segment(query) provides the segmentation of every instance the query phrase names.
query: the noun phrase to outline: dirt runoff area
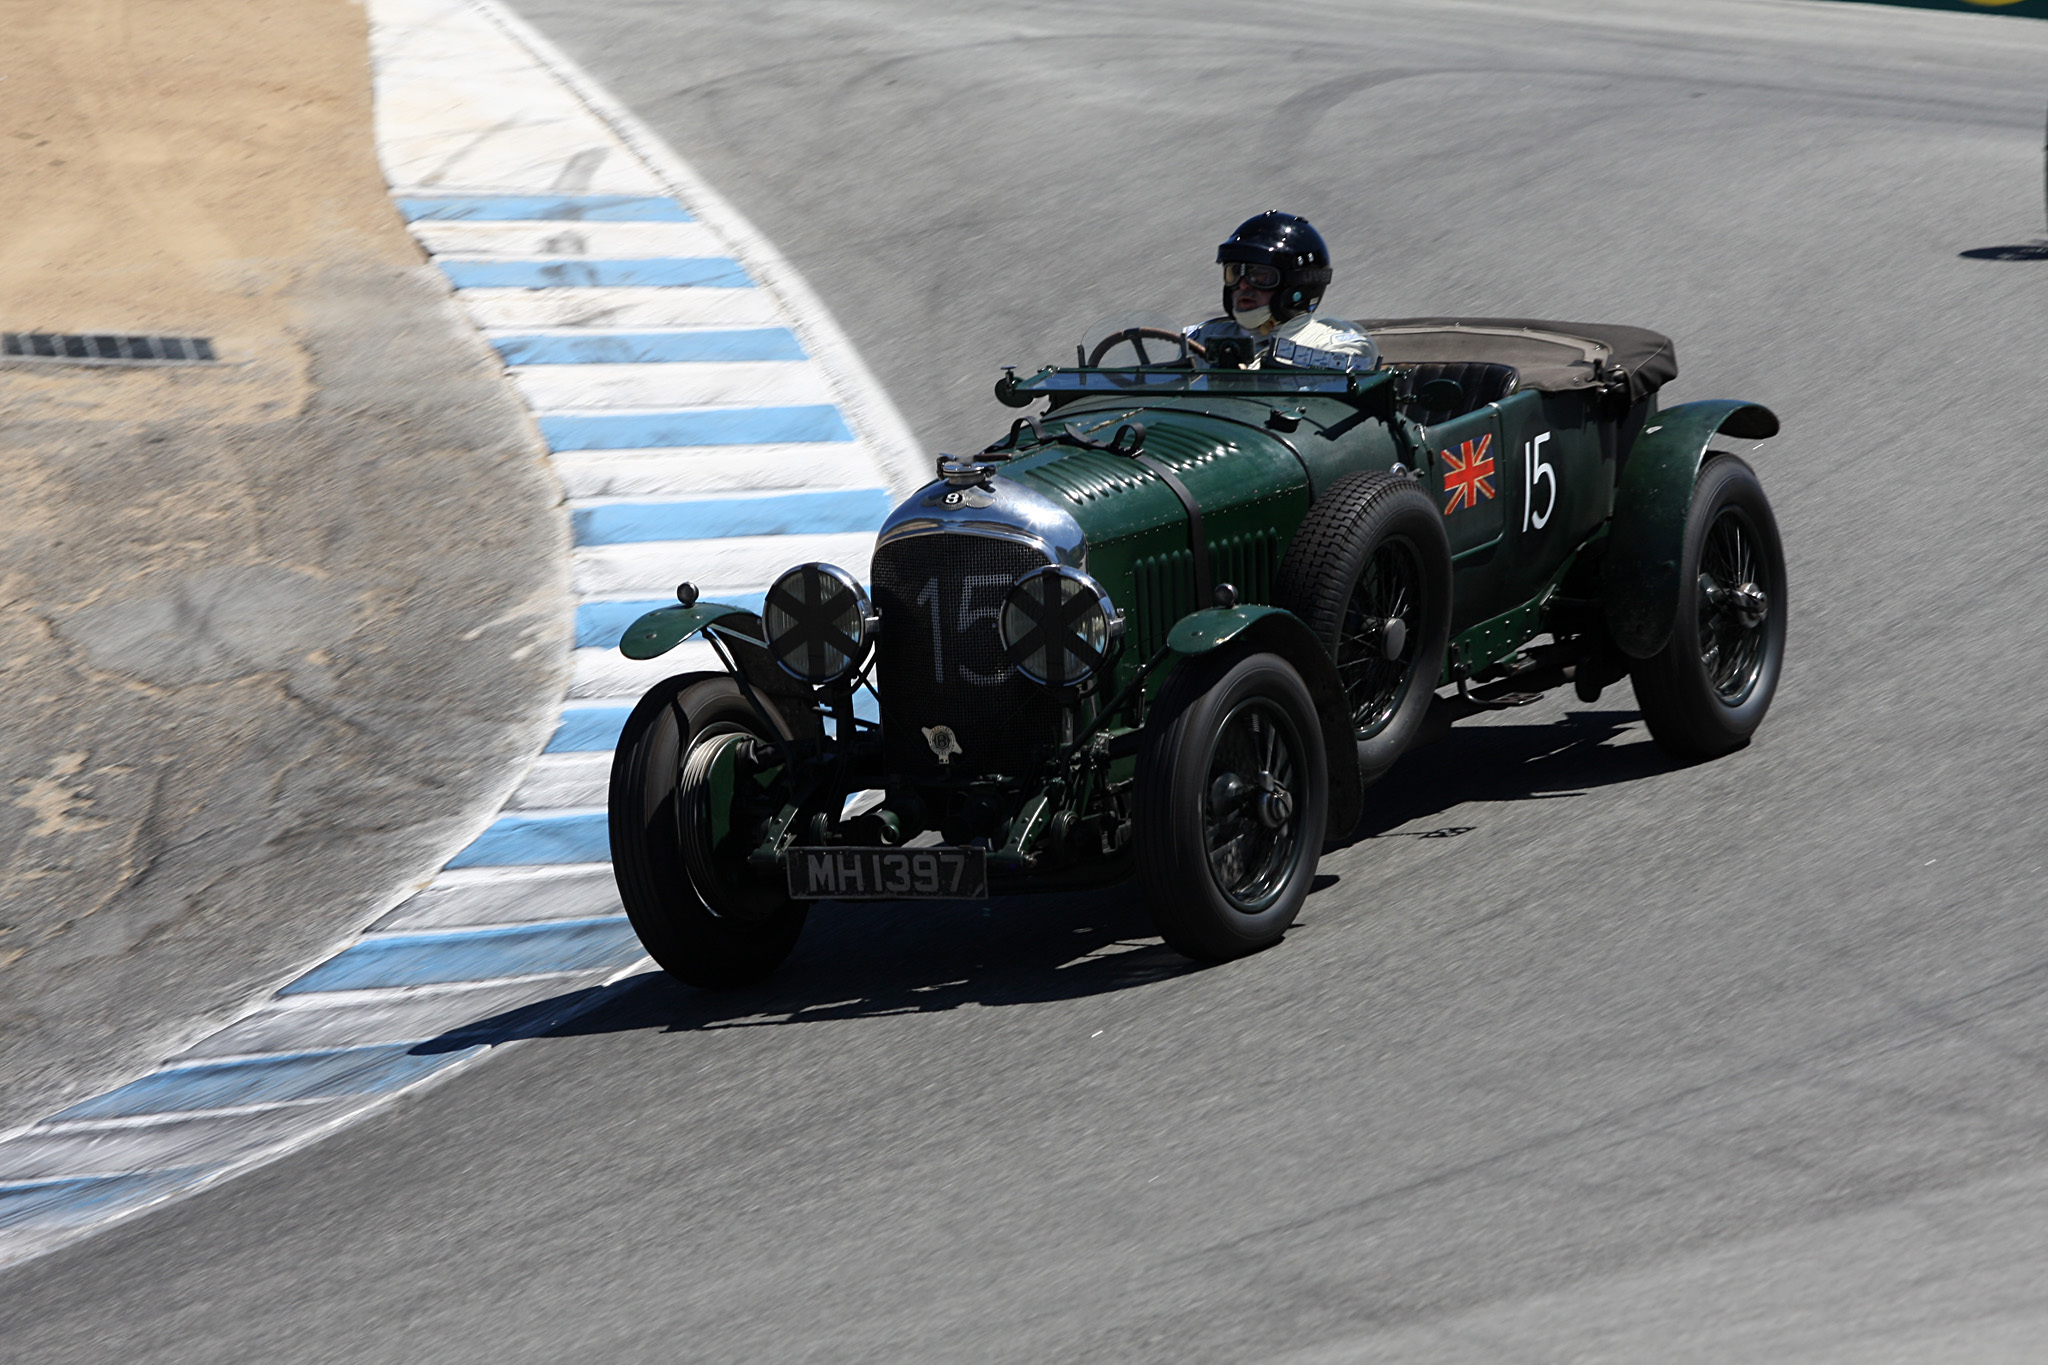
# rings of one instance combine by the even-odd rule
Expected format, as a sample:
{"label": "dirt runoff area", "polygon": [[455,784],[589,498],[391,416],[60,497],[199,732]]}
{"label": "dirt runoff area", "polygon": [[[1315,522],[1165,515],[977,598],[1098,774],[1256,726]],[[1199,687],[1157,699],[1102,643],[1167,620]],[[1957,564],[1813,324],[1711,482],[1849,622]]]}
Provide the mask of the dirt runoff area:
{"label": "dirt runoff area", "polygon": [[544,738],[566,664],[566,525],[536,435],[390,206],[373,152],[364,11],[350,0],[0,0],[0,331],[210,336],[222,364],[163,370],[0,363],[0,1131],[124,1079],[232,1015],[390,906],[482,825]]}

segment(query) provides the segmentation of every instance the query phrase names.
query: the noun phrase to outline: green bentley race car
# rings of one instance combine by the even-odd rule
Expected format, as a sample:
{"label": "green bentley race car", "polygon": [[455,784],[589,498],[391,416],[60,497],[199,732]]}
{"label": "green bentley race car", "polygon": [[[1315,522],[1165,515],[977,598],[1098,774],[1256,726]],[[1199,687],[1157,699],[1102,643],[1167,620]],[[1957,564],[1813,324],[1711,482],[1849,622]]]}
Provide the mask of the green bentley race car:
{"label": "green bentley race car", "polygon": [[936,479],[897,507],[879,530],[868,583],[830,564],[795,566],[772,584],[760,612],[698,600],[693,586],[627,629],[622,651],[648,660],[701,632],[728,667],[670,678],[649,691],[623,729],[608,802],[614,869],[629,918],[653,958],[682,981],[725,986],[772,972],[793,947],[813,900],[991,897],[1136,878],[1164,941],[1197,960],[1229,959],[1275,943],[1298,914],[1324,848],[1359,824],[1363,792],[1405,751],[1465,714],[1526,703],[1567,684],[1585,701],[1627,676],[1655,741],[1691,761],[1743,745],[1771,705],[1786,639],[1786,571],[1775,520],[1755,473],[1713,440],[1773,437],[1779,421],[1762,405],[1716,400],[1659,408],[1657,392],[1677,371],[1669,340],[1636,327],[1504,319],[1421,318],[1359,323],[1381,352],[1374,370],[1280,367],[1151,327],[1113,332],[1068,366],[1002,377],[996,397],[1028,412],[975,458],[939,457]]}

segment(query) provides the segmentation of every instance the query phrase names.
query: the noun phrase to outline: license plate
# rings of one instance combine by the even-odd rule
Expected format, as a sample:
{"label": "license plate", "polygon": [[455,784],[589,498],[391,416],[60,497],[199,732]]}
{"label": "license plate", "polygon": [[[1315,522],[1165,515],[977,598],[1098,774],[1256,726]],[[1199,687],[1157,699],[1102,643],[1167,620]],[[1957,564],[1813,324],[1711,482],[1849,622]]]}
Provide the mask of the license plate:
{"label": "license plate", "polygon": [[799,899],[866,899],[979,898],[987,896],[986,851],[980,848],[938,846],[921,848],[858,847],[793,847],[784,856],[790,896]]}

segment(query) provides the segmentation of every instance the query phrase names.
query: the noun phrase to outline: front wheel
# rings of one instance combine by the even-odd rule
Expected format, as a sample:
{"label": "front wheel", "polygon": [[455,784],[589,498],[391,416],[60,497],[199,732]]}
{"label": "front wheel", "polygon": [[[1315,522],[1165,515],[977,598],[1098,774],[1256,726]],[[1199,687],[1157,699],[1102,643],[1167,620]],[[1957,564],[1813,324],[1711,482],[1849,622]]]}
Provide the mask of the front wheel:
{"label": "front wheel", "polygon": [[1155,925],[1169,946],[1193,959],[1215,961],[1242,956],[1277,943],[1296,916],[1312,882],[1324,834],[1329,779],[1317,710],[1299,674],[1279,656],[1261,653],[1230,661],[1193,660],[1181,666],[1161,697],[1155,727],[1141,752],[1134,810],[1139,874]]}
{"label": "front wheel", "polygon": [[791,952],[806,919],[807,905],[790,899],[779,881],[759,879],[745,866],[764,810],[772,816],[774,798],[753,773],[772,734],[729,676],[670,678],[647,692],[624,726],[613,764],[608,810],[614,873],[629,919],[646,950],[667,973],[688,984],[714,988],[743,984],[769,975]]}
{"label": "front wheel", "polygon": [[1781,671],[1787,630],[1786,570],[1777,525],[1760,483],[1748,465],[1731,455],[1716,454],[1701,468],[1682,545],[1679,601],[1671,637],[1662,652],[1633,666],[1630,680],[1652,738],[1670,754],[1689,761],[1713,758],[1746,744],[1770,706]]}

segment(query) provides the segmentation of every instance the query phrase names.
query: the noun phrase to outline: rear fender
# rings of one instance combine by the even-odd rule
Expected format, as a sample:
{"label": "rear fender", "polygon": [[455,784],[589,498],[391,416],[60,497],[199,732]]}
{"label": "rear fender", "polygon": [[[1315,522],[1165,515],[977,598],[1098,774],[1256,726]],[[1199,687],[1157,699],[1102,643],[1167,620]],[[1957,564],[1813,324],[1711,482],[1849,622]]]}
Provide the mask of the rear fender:
{"label": "rear fender", "polygon": [[1181,619],[1169,634],[1166,647],[1183,660],[1226,653],[1233,658],[1266,651],[1285,659],[1303,679],[1316,706],[1321,726],[1330,786],[1326,830],[1328,839],[1340,839],[1356,826],[1362,814],[1362,788],[1349,704],[1334,663],[1304,622],[1286,610],[1268,604],[1199,610]]}
{"label": "rear fender", "polygon": [[1761,405],[1732,400],[1713,400],[1684,404],[1655,413],[1629,452],[1618,484],[1601,575],[1600,594],[1604,619],[1615,644],[1627,655],[1640,659],[1655,656],[1670,641],[1679,597],[1679,563],[1696,479],[1714,435],[1721,434],[1744,440],[1768,439],[1781,429],[1775,414]]}

